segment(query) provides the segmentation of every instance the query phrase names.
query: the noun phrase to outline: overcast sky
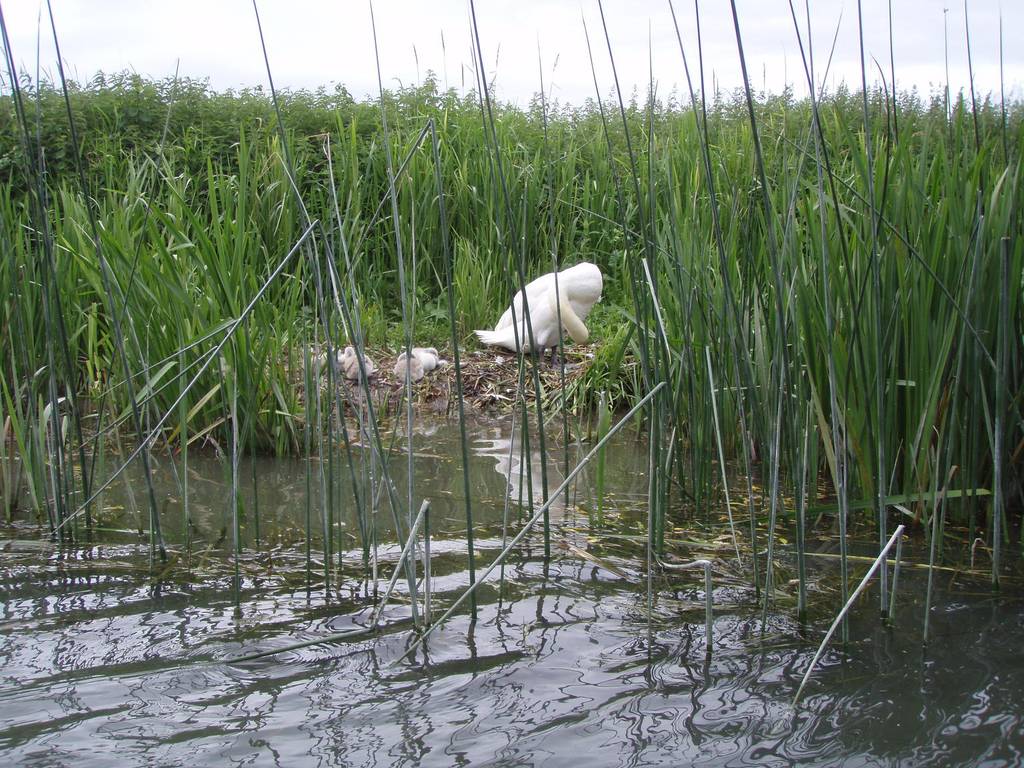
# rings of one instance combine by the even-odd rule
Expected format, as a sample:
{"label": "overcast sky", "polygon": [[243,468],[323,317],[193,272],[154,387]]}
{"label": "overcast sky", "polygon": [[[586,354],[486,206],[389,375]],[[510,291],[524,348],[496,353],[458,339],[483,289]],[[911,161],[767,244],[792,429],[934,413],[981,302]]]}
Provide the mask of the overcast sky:
{"label": "overcast sky", "polygon": [[[66,70],[77,79],[88,79],[97,71],[131,70],[155,77],[172,75],[179,58],[181,75],[206,78],[218,89],[266,84],[266,77],[251,0],[52,0]],[[496,78],[498,97],[524,104],[539,89],[538,46],[542,57],[545,83],[554,98],[574,104],[594,95],[582,19],[589,29],[603,95],[613,85],[596,0],[477,0],[477,15],[488,78]],[[365,1],[260,0],[259,7],[276,86],[311,88],[340,82],[358,97],[377,93],[369,4]],[[468,3],[463,0],[379,0],[374,4],[385,87],[416,84],[432,69],[442,84],[462,90],[473,84]],[[892,0],[895,73],[900,90],[916,86],[925,95],[945,84],[944,37],[948,30],[949,78],[954,92],[969,87],[963,3],[938,0]],[[646,90],[652,49],[654,74],[661,96],[677,88],[685,95],[685,77],[667,0],[605,0],[605,12],[623,91]],[[807,90],[787,0],[736,0],[752,86],[777,91],[791,83],[799,96]],[[1024,1],[972,0],[968,6],[976,91],[1000,98],[1000,15],[1003,29],[1004,77],[1008,98],[1024,99]],[[837,29],[838,37],[827,82],[830,88],[842,80],[858,88],[860,75],[856,0],[811,0],[811,28],[819,82]],[[730,8],[726,0],[700,0],[701,28],[708,83],[730,90],[742,84]],[[3,3],[17,66],[34,73],[38,40],[43,73],[55,74],[55,52],[44,5],[32,0]],[[873,56],[890,79],[889,14],[886,0],[862,0],[870,81],[880,78]],[[676,0],[676,10],[691,67],[696,65],[696,28],[693,2]],[[802,0],[795,0],[803,24]]]}

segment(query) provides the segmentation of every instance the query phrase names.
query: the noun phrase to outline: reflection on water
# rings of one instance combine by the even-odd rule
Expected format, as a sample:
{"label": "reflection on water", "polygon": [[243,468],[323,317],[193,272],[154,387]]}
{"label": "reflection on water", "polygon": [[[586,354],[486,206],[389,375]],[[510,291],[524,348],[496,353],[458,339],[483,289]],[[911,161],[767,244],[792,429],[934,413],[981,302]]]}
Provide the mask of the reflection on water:
{"label": "reflection on water", "polygon": [[[476,456],[494,461],[494,470],[507,480],[507,491],[510,502],[528,508],[538,509],[543,503],[546,479],[546,488],[548,495],[560,486],[564,479],[563,465],[558,462],[559,454],[547,451],[547,461],[542,461],[541,451],[535,447],[527,451],[527,445],[532,437],[533,446],[537,444],[536,431],[532,431],[528,437],[524,437],[523,431],[508,424],[496,424],[488,428],[475,431],[472,449]],[[549,509],[552,517],[561,518],[565,511],[565,496],[561,495],[553,500]],[[634,471],[641,469],[634,466]]]}
{"label": "reflection on water", "polygon": [[[508,419],[481,419],[468,424],[470,490],[475,526],[500,528],[508,495],[515,520],[518,509],[539,508],[543,499],[542,464],[546,472],[548,493],[553,492],[565,478],[566,446],[557,441],[561,435],[548,435],[547,462],[542,462],[534,427],[530,432],[528,457],[521,429]],[[226,460],[193,452],[185,469],[180,458],[154,456],[151,464],[165,535],[171,545],[185,541],[185,490],[194,543],[223,542],[230,533],[230,475]],[[291,544],[304,538],[307,493],[306,462],[300,459],[257,458],[240,460],[240,489],[243,544],[255,547],[258,526],[262,543]],[[457,425],[441,419],[418,418],[414,427],[414,510],[423,498],[431,500],[434,531],[443,536],[464,536],[465,508],[460,436]],[[341,447],[329,458],[314,458],[311,464],[311,517],[318,536],[326,506],[333,499],[332,518],[343,530],[353,548],[359,544],[359,527],[353,477],[362,499],[378,498],[381,504],[375,519],[380,540],[394,536],[388,494],[371,484],[366,468],[369,451],[355,442],[352,470]],[[606,453],[606,486],[621,502],[646,499],[646,450],[636,450],[636,433],[609,444]],[[140,477],[128,471],[126,483],[118,483],[103,496],[99,512],[106,529],[134,531],[146,527],[145,495],[128,492],[127,487],[139,488]],[[387,467],[403,504],[408,479],[405,438],[384,433],[385,446],[392,446]],[[571,505],[592,508],[596,503],[592,466],[579,475],[568,493]],[[574,442],[568,444],[568,460],[573,467],[591,446]],[[567,513],[564,495],[552,501],[551,516],[557,520]]]}
{"label": "reflection on water", "polygon": [[[1024,762],[1022,721],[1024,606],[1018,596],[993,596],[983,584],[943,578],[931,620],[932,643],[921,647],[924,571],[904,570],[896,626],[885,629],[876,619],[877,594],[865,596],[851,618],[849,647],[829,650],[799,710],[789,704],[839,597],[830,584],[835,561],[812,558],[816,615],[808,627],[796,625],[786,605],[763,628],[748,591],[725,580],[715,590],[715,651],[705,656],[700,573],[674,575],[659,585],[650,629],[646,619],[640,548],[617,575],[558,546],[550,564],[521,552],[509,562],[505,595],[483,589],[478,622],[459,616],[430,639],[414,663],[392,664],[409,647],[409,606],[395,602],[378,636],[315,646],[240,665],[225,660],[256,648],[280,647],[366,623],[373,604],[354,589],[306,591],[288,564],[301,561],[302,545],[288,542],[305,501],[304,462],[256,462],[259,504],[266,525],[264,555],[247,560],[237,607],[224,568],[197,565],[192,577],[180,567],[157,581],[149,574],[145,546],[124,542],[72,548],[0,539],[0,753],[15,765],[438,765],[1018,765]],[[437,556],[436,602],[448,605],[467,583],[458,433],[443,426],[415,437],[418,492],[436,501],[446,545]],[[518,497],[527,465],[536,479],[539,457],[522,452],[519,440],[491,422],[477,425],[471,437],[473,497],[484,520],[500,522],[507,491]],[[588,529],[583,513],[593,491],[585,473],[569,509],[560,509],[559,540],[585,549],[588,540],[623,531],[640,513],[628,509],[644,493],[644,452],[627,438],[609,452],[610,492],[622,514],[615,530]],[[217,462],[192,463],[190,498],[203,527],[217,527],[227,483]],[[178,499],[165,462],[158,472],[162,493]],[[562,477],[560,454],[548,466],[551,488]],[[131,520],[131,510],[113,510],[111,519]],[[393,461],[399,488],[404,461]]]}

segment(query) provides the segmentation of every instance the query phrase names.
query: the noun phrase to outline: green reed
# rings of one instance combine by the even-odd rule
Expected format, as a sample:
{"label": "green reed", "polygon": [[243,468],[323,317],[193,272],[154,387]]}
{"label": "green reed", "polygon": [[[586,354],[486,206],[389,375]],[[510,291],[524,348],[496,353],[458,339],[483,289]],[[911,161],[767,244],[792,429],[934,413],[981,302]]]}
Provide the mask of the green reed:
{"label": "green reed", "polygon": [[[708,94],[699,39],[696,72],[689,72],[694,42],[677,35],[689,95],[685,109],[659,99],[652,84],[641,104],[603,96],[594,70],[595,100],[576,109],[542,98],[525,110],[498,103],[482,81],[470,95],[439,91],[433,79],[361,103],[342,92],[214,93],[200,83],[110,76],[83,84],[30,83],[0,106],[0,290],[4,296],[0,329],[22,341],[2,359],[3,504],[31,506],[56,532],[87,522],[98,442],[76,424],[96,415],[100,436],[126,427],[141,447],[156,437],[182,450],[209,436],[244,453],[321,454],[324,549],[341,565],[338,485],[345,474],[354,488],[364,563],[375,557],[377,500],[386,496],[407,537],[415,489],[394,490],[371,390],[327,377],[327,395],[320,395],[304,340],[361,349],[444,342],[453,347],[460,406],[464,354],[474,328],[487,326],[529,278],[586,258],[606,273],[606,302],[591,316],[598,347],[587,371],[560,392],[562,440],[569,444],[567,411],[593,406],[604,391],[610,408],[627,407],[664,382],[649,411],[652,439],[652,549],[664,547],[665,529],[684,504],[710,516],[726,493],[726,464],[742,468],[747,521],[750,582],[769,599],[779,526],[800,519],[799,551],[807,513],[832,496],[844,554],[848,526],[871,525],[884,543],[903,497],[940,558],[945,522],[986,529],[995,579],[1020,479],[1022,340],[1022,112],[1020,105],[968,95],[929,98],[869,86],[863,64],[860,90],[822,91],[805,3],[803,23],[791,5],[805,81],[797,95]],[[543,417],[532,430],[521,401],[522,448],[546,448]],[[344,417],[357,392],[363,397],[352,410],[367,457],[354,458]],[[230,388],[211,360],[229,333]],[[277,273],[281,257],[304,237],[301,255]],[[530,365],[540,416],[549,397]],[[257,496],[245,525],[259,526]],[[160,516],[150,510],[155,547]],[[743,19],[735,14],[739,57]],[[4,38],[9,81],[14,60]],[[609,56],[615,43],[602,23]]]}

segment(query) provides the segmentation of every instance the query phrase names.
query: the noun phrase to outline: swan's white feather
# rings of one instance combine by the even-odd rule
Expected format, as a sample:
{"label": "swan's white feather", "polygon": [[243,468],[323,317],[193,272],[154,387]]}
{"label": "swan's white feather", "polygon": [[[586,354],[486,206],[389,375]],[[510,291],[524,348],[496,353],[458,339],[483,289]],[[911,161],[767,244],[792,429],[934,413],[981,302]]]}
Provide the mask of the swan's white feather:
{"label": "swan's white feather", "polygon": [[[586,329],[583,322],[592,308],[600,299],[603,287],[603,279],[600,269],[594,264],[584,262],[557,273],[548,273],[532,281],[514,296],[512,303],[505,311],[492,331],[482,330],[474,331],[483,344],[498,346],[514,351],[520,347],[525,351],[531,351],[528,329],[523,311],[523,295],[525,292],[535,348],[542,350],[557,345],[559,338],[559,313],[563,319],[561,325],[574,330],[573,337],[578,343],[586,339]],[[561,302],[556,298],[561,294]]]}

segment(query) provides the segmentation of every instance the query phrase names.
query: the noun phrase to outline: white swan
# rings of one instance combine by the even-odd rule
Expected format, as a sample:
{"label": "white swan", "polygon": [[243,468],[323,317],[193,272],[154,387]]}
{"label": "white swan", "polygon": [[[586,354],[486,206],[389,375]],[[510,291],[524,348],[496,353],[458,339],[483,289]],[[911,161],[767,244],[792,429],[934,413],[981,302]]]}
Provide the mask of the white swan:
{"label": "white swan", "polygon": [[400,382],[404,383],[407,369],[412,382],[417,382],[424,378],[424,366],[420,358],[414,349],[412,356],[408,358],[404,350],[398,357],[393,371],[395,376]]}
{"label": "white swan", "polygon": [[[541,350],[557,346],[559,339],[559,318],[569,337],[577,343],[584,343],[589,337],[589,332],[583,322],[594,304],[600,300],[603,287],[602,273],[595,264],[583,262],[558,273],[556,290],[556,272],[548,273],[527,284],[525,288],[534,343],[532,348],[523,312],[523,290],[516,294],[511,305],[501,317],[493,331],[480,330],[474,331],[482,343],[516,351],[520,348],[524,351]],[[515,340],[517,331],[519,339],[518,348]],[[514,313],[517,328],[513,326]]]}

